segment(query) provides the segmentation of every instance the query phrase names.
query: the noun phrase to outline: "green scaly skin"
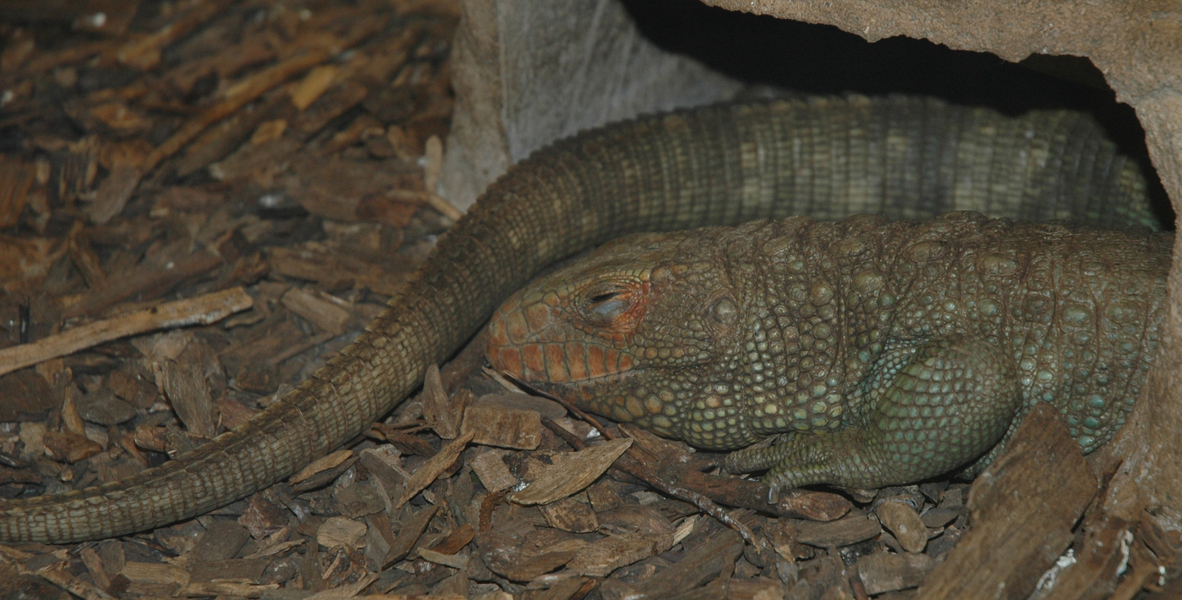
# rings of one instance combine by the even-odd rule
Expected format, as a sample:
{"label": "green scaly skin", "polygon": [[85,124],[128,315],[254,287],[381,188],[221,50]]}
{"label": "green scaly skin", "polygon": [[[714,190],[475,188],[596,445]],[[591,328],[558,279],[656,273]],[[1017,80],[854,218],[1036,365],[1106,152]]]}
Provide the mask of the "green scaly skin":
{"label": "green scaly skin", "polygon": [[926,218],[948,210],[967,209],[1023,220],[1069,218],[1095,224],[1153,224],[1141,168],[1114,145],[1088,115],[1066,111],[1036,111],[1010,118],[987,109],[953,106],[934,99],[901,97],[867,98],[854,96],[705,107],[618,123],[578,134],[537,152],[490,185],[466,217],[457,222],[397,297],[349,346],[246,423],[169,462],[126,479],[54,495],[0,501],[0,542],[73,542],[129,534],[200,515],[274,484],[358,435],[418,387],[428,366],[446,360],[482,326],[499,303],[549,264],[619,236],[642,231],[673,230],[803,214],[832,220],[871,211],[899,218]]}
{"label": "green scaly skin", "polygon": [[594,413],[630,422],[705,449],[730,450],[785,432],[780,444],[737,451],[724,462],[728,471],[765,470],[772,490],[817,484],[866,489],[908,483],[958,471],[975,474],[997,455],[1030,406],[1045,400],[1059,409],[1085,454],[1108,441],[1128,418],[1155,352],[1164,311],[1172,235],[1163,233],[1091,230],[1056,224],[1017,224],[962,211],[917,224],[864,215],[833,224],[798,218],[667,234],[642,234],[609,244],[513,296],[493,317],[488,353],[493,365]]}

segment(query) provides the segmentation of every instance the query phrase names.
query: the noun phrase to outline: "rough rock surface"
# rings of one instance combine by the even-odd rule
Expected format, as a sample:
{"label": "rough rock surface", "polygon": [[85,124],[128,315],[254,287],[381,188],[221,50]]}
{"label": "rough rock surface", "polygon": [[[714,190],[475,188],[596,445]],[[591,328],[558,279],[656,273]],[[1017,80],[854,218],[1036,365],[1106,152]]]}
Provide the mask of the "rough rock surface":
{"label": "rough rock surface", "polygon": [[647,113],[706,104],[731,97],[742,85],[690,59],[664,51],[640,33],[622,4],[616,0],[574,0],[558,3],[541,0],[463,0],[461,23],[455,38],[455,86],[457,103],[439,187],[441,195],[465,210],[482,190],[511,165],[547,143],[591,127]]}

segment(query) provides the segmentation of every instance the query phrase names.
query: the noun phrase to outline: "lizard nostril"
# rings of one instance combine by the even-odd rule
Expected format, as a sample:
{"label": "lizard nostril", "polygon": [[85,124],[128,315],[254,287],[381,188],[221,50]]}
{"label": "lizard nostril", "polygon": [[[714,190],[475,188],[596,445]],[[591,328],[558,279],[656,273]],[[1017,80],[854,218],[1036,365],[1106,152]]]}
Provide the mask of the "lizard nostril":
{"label": "lizard nostril", "polygon": [[498,311],[491,320],[488,328],[489,334],[488,344],[491,346],[504,346],[509,344],[509,339],[504,320],[504,316]]}

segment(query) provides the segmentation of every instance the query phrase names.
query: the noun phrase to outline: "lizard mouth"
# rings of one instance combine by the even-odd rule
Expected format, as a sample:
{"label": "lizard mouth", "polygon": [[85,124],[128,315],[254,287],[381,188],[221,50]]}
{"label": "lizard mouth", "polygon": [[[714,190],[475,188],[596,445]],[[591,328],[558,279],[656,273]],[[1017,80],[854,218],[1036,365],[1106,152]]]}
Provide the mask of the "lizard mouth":
{"label": "lizard mouth", "polygon": [[632,356],[614,349],[606,349],[599,346],[574,342],[560,343],[536,343],[513,345],[498,345],[490,342],[486,348],[486,354],[494,369],[508,373],[527,382],[557,385],[599,384],[613,380],[619,380],[633,371],[636,366]]}
{"label": "lizard mouth", "polygon": [[619,336],[614,339],[601,340],[572,331],[555,317],[553,307],[546,301],[524,301],[516,294],[498,308],[490,320],[487,331],[486,355],[494,368],[532,384],[567,385],[584,382],[603,382],[612,377],[631,371],[638,362],[630,352],[617,348],[624,340]]}

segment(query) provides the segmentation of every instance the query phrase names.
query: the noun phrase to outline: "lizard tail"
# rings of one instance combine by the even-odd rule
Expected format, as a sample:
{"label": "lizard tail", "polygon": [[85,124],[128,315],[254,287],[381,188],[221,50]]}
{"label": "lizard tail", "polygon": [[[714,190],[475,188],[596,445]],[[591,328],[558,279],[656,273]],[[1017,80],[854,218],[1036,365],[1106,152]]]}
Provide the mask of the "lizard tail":
{"label": "lizard tail", "polygon": [[128,479],[55,496],[0,502],[0,540],[65,543],[128,534],[196,516],[267,487],[360,433],[419,386],[426,367],[445,359],[479,328],[500,301],[549,263],[612,237],[636,231],[677,229],[799,214],[828,220],[871,211],[899,218],[924,218],[951,210],[967,209],[1025,220],[1069,217],[1102,225],[1152,222],[1138,165],[1118,153],[1086,115],[1045,111],[1013,119],[988,110],[951,106],[933,99],[851,97],[717,106],[644,118],[585,132],[535,153],[489,187],[470,214],[456,224],[406,288],[352,345],[252,420],[173,461]]}

